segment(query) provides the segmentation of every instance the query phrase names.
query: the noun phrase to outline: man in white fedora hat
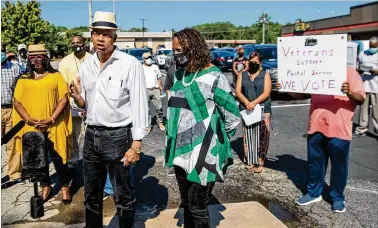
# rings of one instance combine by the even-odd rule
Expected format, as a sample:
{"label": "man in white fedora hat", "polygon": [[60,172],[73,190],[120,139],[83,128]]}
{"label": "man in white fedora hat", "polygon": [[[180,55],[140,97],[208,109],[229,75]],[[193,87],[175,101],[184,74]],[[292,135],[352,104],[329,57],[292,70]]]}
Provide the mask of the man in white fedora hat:
{"label": "man in white fedora hat", "polygon": [[102,198],[107,172],[109,173],[111,182],[114,188],[114,199],[118,214],[120,228],[133,227],[134,207],[135,200],[132,193],[130,183],[130,164],[135,164],[140,158],[142,140],[147,134],[148,122],[148,111],[147,92],[143,67],[136,58],[117,50],[115,46],[117,26],[115,22],[115,14],[108,12],[96,12],[91,27],[91,36],[96,52],[93,56],[85,60],[81,66],[76,84],[70,82],[70,93],[78,106],[86,110],[86,122],[87,126],[83,152],[85,201],[86,213],[86,228],[103,227],[102,212]]}

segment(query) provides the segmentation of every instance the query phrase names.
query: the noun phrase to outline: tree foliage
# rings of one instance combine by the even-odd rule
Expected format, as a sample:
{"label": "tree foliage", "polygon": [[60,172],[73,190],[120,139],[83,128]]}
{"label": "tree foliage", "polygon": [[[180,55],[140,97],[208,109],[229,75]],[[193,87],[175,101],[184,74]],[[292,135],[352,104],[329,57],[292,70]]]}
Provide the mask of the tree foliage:
{"label": "tree foliage", "polygon": [[[263,33],[262,24],[258,22],[255,23],[250,26],[237,26],[228,21],[227,22],[223,22],[209,23],[193,26],[193,28],[199,31],[203,35],[205,39],[210,40],[256,40],[257,44],[262,42],[262,35]],[[272,22],[268,20],[268,21],[265,25],[265,43],[276,43],[276,39],[281,33],[281,29],[282,25],[276,22]],[[267,18],[270,18],[268,14],[263,15]]]}
{"label": "tree foliage", "polygon": [[2,32],[1,34],[2,42],[6,44],[7,49],[15,51],[17,45],[23,43],[27,45],[39,43],[43,43],[45,34],[50,31],[51,27],[47,21],[42,20],[41,16],[40,3],[35,1],[29,1],[24,4],[20,0],[14,4],[6,0],[2,5],[2,19],[1,28]]}
{"label": "tree foliage", "polygon": [[[122,31],[129,32],[142,32],[143,30],[143,28],[139,28],[134,27],[132,28],[128,29],[130,30],[124,30]],[[146,27],[144,27],[144,32],[148,32],[150,30]]]}

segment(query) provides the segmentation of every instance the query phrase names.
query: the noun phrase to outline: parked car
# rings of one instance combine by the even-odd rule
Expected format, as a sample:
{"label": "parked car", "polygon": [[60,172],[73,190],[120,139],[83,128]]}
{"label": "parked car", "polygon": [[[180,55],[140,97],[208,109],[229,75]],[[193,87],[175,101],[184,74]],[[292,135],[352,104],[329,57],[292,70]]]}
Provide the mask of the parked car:
{"label": "parked car", "polygon": [[[124,52],[137,58],[142,65],[143,63],[142,55],[147,52],[150,52],[151,54],[151,50],[146,48],[131,48],[129,49],[125,49]],[[156,64],[156,62],[154,58],[152,58],[152,63],[155,64]]]}
{"label": "parked car", "polygon": [[163,49],[158,49],[155,56],[157,65],[160,67],[158,68],[165,68],[165,62],[168,56],[173,56],[173,52],[172,49],[162,48]]}
{"label": "parked car", "polygon": [[220,51],[227,51],[233,53],[237,52],[236,51],[236,49],[232,47],[224,47],[217,50]]}
{"label": "parked car", "polygon": [[278,79],[277,52],[277,45],[275,44],[249,44],[243,46],[245,51],[244,57],[248,58],[252,52],[257,52],[261,54],[263,58],[262,62],[262,66],[263,70],[265,70],[270,74],[272,83],[272,91],[277,91],[276,84]]}
{"label": "parked car", "polygon": [[234,54],[230,52],[226,51],[215,51],[211,52],[211,63],[215,65],[223,71],[230,70],[232,69]]}

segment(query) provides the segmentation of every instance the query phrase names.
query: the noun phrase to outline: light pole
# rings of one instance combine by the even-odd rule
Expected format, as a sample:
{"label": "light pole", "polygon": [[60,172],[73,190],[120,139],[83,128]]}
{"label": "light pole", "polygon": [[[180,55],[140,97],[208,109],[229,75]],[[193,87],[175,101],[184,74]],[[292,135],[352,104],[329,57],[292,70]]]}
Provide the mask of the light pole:
{"label": "light pole", "polygon": [[265,24],[267,24],[269,22],[270,18],[268,18],[267,14],[264,13],[264,10],[262,14],[259,18],[259,19],[258,23],[261,24],[262,24],[263,32],[263,38],[262,36],[263,42],[262,42],[264,45],[265,41]]}
{"label": "light pole", "polygon": [[148,19],[141,18],[140,20],[142,20],[142,29],[143,39],[143,43],[142,48],[144,45],[144,40],[145,42],[144,35],[144,29],[145,31],[144,26],[144,21]]}

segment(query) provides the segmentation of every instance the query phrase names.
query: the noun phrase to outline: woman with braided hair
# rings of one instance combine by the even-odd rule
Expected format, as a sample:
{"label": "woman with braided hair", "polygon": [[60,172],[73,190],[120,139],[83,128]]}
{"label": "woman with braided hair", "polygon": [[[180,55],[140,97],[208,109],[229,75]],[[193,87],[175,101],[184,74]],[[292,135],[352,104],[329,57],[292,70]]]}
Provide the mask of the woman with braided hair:
{"label": "woman with braided hair", "polygon": [[199,32],[193,29],[186,28],[174,34],[173,47],[175,62],[180,69],[175,72],[176,81],[170,89],[171,96],[168,102],[166,147],[165,152],[165,162],[168,167],[174,167],[184,210],[184,227],[199,227],[203,228],[210,227],[210,217],[207,209],[211,192],[215,182],[223,182],[227,167],[233,163],[229,138],[235,134],[235,129],[241,120],[235,99],[232,95],[230,86],[226,78],[218,68],[210,63],[210,54],[207,44]]}

